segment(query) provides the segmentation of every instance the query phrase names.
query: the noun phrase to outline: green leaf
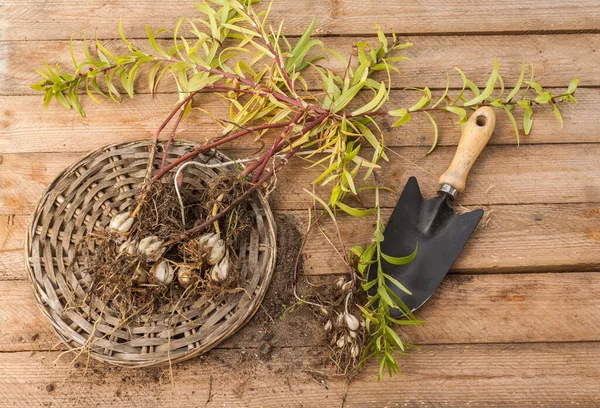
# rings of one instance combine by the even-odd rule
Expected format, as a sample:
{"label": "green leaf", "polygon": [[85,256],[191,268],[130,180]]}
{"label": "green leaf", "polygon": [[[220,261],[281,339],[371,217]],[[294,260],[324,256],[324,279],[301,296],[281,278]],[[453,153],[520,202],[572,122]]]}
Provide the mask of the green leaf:
{"label": "green leaf", "polygon": [[570,83],[568,87],[567,92],[569,94],[573,94],[576,90],[580,81],[579,78],[574,78]]}
{"label": "green leaf", "polygon": [[431,100],[431,93],[430,88],[426,87],[423,89],[416,89],[418,90],[424,93],[424,94],[420,100],[415,104],[409,108],[408,109],[409,113],[420,109],[427,106]]}
{"label": "green leaf", "polygon": [[[162,49],[158,44],[156,40],[155,35],[152,31],[149,25],[146,25],[146,29],[148,37],[149,40],[152,47],[157,53],[157,54],[166,59],[170,60],[171,56]],[[160,30],[156,32],[160,32]]]}
{"label": "green leaf", "polygon": [[349,253],[351,253],[355,255],[360,259],[361,256],[364,251],[364,249],[360,246],[356,245],[358,246],[354,246],[349,249]]}
{"label": "green leaf", "polygon": [[380,42],[382,46],[383,51],[386,53],[388,52],[388,41],[385,35],[382,31],[379,24],[375,24],[375,25],[377,29],[377,35]]}
{"label": "green leaf", "polygon": [[80,104],[78,96],[78,87],[81,80],[81,79],[77,81],[75,85],[70,87],[68,93],[68,100],[71,106],[75,107],[75,108],[82,117],[85,117],[85,114]]}
{"label": "green leaf", "polygon": [[377,292],[379,295],[382,301],[390,307],[393,308],[398,309],[398,307],[396,304],[388,294],[384,285],[379,285],[378,288]]}
{"label": "green leaf", "polygon": [[71,106],[62,92],[63,91],[59,91],[54,94],[54,95],[58,102],[63,106],[68,109],[71,109]]}
{"label": "green leaf", "polygon": [[446,75],[446,86],[445,90],[443,94],[438,100],[432,107],[432,108],[436,108],[446,97],[448,93],[450,84],[450,80],[449,75],[447,70],[445,71]]}
{"label": "green leaf", "polygon": [[533,114],[533,110],[532,110],[530,102],[525,100],[519,100],[518,103],[520,107],[524,110],[523,122],[524,134],[527,135],[529,134],[532,126],[533,118],[532,119]]}
{"label": "green leaf", "polygon": [[408,263],[412,261],[416,257],[418,250],[418,244],[417,242],[414,252],[409,255],[402,257],[395,257],[387,255],[382,252],[381,255],[387,262],[393,265],[403,265]]}
{"label": "green leaf", "polygon": [[552,97],[552,96],[551,92],[547,92],[547,91],[539,94],[535,99],[536,102],[540,104],[546,104],[551,101]]}
{"label": "green leaf", "polygon": [[408,110],[403,108],[398,109],[387,111],[388,115],[396,117],[403,117],[407,114]]}
{"label": "green leaf", "polygon": [[405,108],[404,110],[405,112],[403,116],[397,121],[393,124],[392,123],[392,127],[398,127],[405,124],[409,122],[411,118],[411,116]]}
{"label": "green leaf", "polygon": [[456,98],[452,103],[454,105],[462,96],[467,86],[467,82],[468,80],[466,76],[463,71],[456,67],[454,69],[458,72],[462,79],[463,83],[462,88],[460,92]]}
{"label": "green leaf", "polygon": [[332,112],[336,113],[344,109],[354,98],[359,91],[365,86],[365,82],[361,82],[349,88],[346,92],[341,94],[339,98],[333,103]]}
{"label": "green leaf", "polygon": [[517,124],[515,119],[513,115],[508,108],[504,105],[502,107],[505,112],[507,115],[510,121],[513,126],[517,140],[517,145],[521,144],[520,143],[519,132]]}
{"label": "green leaf", "polygon": [[463,108],[455,106],[448,106],[447,108],[446,106],[446,111],[450,112],[459,116],[459,121],[456,123],[463,124],[461,123],[466,123],[468,119],[466,110]]}
{"label": "green leaf", "polygon": [[127,46],[130,51],[135,51],[135,48],[132,43],[127,40],[125,36],[122,24],[122,17],[119,21],[119,33],[122,40]]}
{"label": "green leaf", "polygon": [[554,114],[559,121],[561,125],[561,129],[563,126],[563,120],[562,115],[558,107],[554,102],[550,102],[552,106]]}
{"label": "green leaf", "polygon": [[373,111],[377,111],[381,106],[381,101],[385,102],[387,91],[384,81],[383,80],[380,84],[379,90],[373,100],[366,104],[362,107],[356,110],[351,113],[352,116],[356,116],[368,112]]}
{"label": "green leaf", "polygon": [[291,52],[292,57],[288,58],[285,68],[287,72],[291,72],[297,69],[298,66],[309,51],[311,47],[309,43],[310,38],[315,27],[316,21],[314,17],[310,24],[304,32],[294,47]]}
{"label": "green leaf", "polygon": [[384,237],[384,236],[380,229],[376,229],[373,233],[373,238],[375,242],[383,242],[385,238]]}
{"label": "green leaf", "polygon": [[357,209],[349,206],[343,203],[338,201],[335,205],[345,212],[355,217],[363,217],[368,216],[374,213],[375,209]]}
{"label": "green leaf", "polygon": [[387,332],[399,348],[404,351],[404,345],[402,341],[396,332],[389,326],[385,326]]}
{"label": "green leaf", "polygon": [[158,84],[156,81],[156,75],[162,64],[162,62],[158,62],[150,69],[148,79],[148,85],[150,93],[153,95],[155,94],[156,88]]}
{"label": "green leaf", "polygon": [[433,118],[428,112],[424,111],[424,112],[431,122],[433,126],[434,130],[434,141],[430,150],[426,153],[429,154],[435,149],[438,141],[438,128],[437,124]]}
{"label": "green leaf", "polygon": [[391,276],[384,273],[383,276],[388,280],[391,282],[401,290],[409,295],[412,295],[412,292],[410,291],[403,285],[397,280]]}
{"label": "green leaf", "polygon": [[189,91],[194,91],[202,88],[206,86],[214,83],[223,78],[221,75],[206,76],[206,73],[200,72],[193,76],[189,81],[188,88]]}
{"label": "green leaf", "polygon": [[532,81],[526,81],[527,84],[535,90],[538,94],[542,94],[544,92],[542,86],[538,82]]}
{"label": "green leaf", "polygon": [[[69,44],[70,55],[73,63],[76,68],[78,67],[78,65],[74,54],[73,45],[73,36],[71,36]],[[78,72],[78,70],[75,71]]]}
{"label": "green leaf", "polygon": [[510,103],[511,101],[520,89],[523,83],[526,67],[524,63],[522,63],[522,66],[520,75],[516,85],[515,86],[512,90],[507,97],[506,102],[506,103]]}
{"label": "green leaf", "polygon": [[491,95],[494,90],[494,87],[498,77],[498,72],[499,68],[497,59],[495,60],[493,69],[491,74],[486,84],[486,87],[482,93],[474,98],[464,103],[464,106],[470,106],[478,104],[487,99]]}

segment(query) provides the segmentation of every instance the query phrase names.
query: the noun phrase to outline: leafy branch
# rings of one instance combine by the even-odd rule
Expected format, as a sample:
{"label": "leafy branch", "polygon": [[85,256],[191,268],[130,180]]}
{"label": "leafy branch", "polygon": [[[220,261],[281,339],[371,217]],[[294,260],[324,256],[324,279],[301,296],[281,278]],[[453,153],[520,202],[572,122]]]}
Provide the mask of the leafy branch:
{"label": "leafy branch", "polygon": [[[311,37],[315,27],[314,20],[293,46],[283,34],[283,21],[275,29],[267,23],[270,7],[257,13],[251,6],[256,1],[206,0],[195,6],[200,17],[180,19],[174,28],[170,47],[160,46],[157,36],[165,31],[146,28],[150,49],[144,50],[127,39],[120,23],[118,31],[127,51],[120,53],[108,50],[98,39],[92,52],[85,37],[83,43],[84,60],[78,63],[71,42],[69,47],[75,71],[67,73],[46,63],[44,68],[37,71],[43,79],[31,87],[43,93],[46,107],[54,98],[67,109],[74,108],[81,116],[85,115],[80,99],[84,94],[97,103],[103,98],[119,102],[124,93],[133,98],[136,91],[136,80],[143,69],[147,69],[147,88],[153,95],[166,77],[171,76],[178,91],[178,102],[154,135],[145,185],[138,199],[138,211],[145,200],[151,184],[201,153],[251,135],[257,139],[266,140],[266,133],[280,132],[262,156],[247,159],[247,167],[239,174],[252,185],[230,205],[200,225],[172,237],[171,244],[200,233],[257,189],[264,188],[287,162],[301,152],[312,167],[320,167],[322,171],[312,184],[330,187],[329,197],[323,203],[334,217],[340,211],[355,217],[377,216],[372,242],[364,249],[355,245],[350,251],[358,260],[357,275],[364,291],[377,287],[376,293],[361,308],[370,338],[363,350],[361,362],[374,355],[380,363],[380,375],[386,369],[391,374],[399,369],[393,354],[405,352],[407,347],[393,326],[419,323],[390,288],[390,283],[406,291],[401,282],[385,274],[381,267],[381,258],[391,263],[408,263],[417,253],[401,258],[394,258],[382,253],[383,227],[379,197],[381,188],[376,175],[382,161],[386,161],[384,134],[377,122],[378,116],[394,117],[393,127],[404,126],[415,115],[425,115],[432,123],[434,138],[429,154],[434,150],[438,139],[438,126],[430,111],[440,111],[456,116],[460,125],[467,121],[468,111],[488,104],[506,113],[514,128],[518,144],[520,136],[514,112],[522,110],[524,135],[529,134],[533,123],[534,108],[549,104],[562,126],[562,117],[558,104],[566,102],[576,103],[575,93],[579,80],[574,78],[565,92],[555,95],[534,80],[533,65],[525,81],[526,65],[522,67],[518,81],[508,94],[496,60],[485,86],[479,87],[456,67],[463,84],[458,94],[450,97],[450,75],[443,95],[434,101],[429,87],[406,89],[421,96],[412,106],[388,107],[393,83],[392,77],[406,57],[396,54],[414,44],[401,41],[393,32],[390,38],[377,26],[377,44],[355,43],[355,61],[325,47],[321,40]],[[221,133],[189,153],[167,162],[167,152],[179,125],[192,111],[193,104],[222,127]],[[229,118],[217,118],[197,105],[199,92],[218,94],[229,106]],[[162,158],[160,169],[152,174],[154,157],[161,134],[174,121]],[[351,207],[348,198],[359,198],[361,191],[375,192],[374,208]],[[306,69],[321,79],[320,93],[311,92],[305,78]],[[322,59],[337,59],[344,67],[343,72],[336,72],[319,64]],[[368,265],[376,265],[378,278],[368,283],[365,271]],[[391,318],[391,308],[403,311],[404,319]],[[374,186],[359,186],[360,181],[375,178]],[[369,95],[366,102],[358,103],[358,95]]]}

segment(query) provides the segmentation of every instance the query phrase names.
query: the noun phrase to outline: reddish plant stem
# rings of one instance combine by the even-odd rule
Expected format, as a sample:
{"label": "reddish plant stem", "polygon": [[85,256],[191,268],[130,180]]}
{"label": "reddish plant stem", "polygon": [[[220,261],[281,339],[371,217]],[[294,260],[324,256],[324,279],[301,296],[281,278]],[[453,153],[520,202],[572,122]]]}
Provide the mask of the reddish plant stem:
{"label": "reddish plant stem", "polygon": [[230,211],[242,202],[272,177],[302,146],[298,146],[290,150],[283,159],[281,163],[277,164],[274,168],[263,175],[260,179],[241,195],[237,198],[227,207],[201,224],[182,233],[175,236],[164,245],[169,246],[182,240],[188,239],[191,236],[200,233],[227,214]]}
{"label": "reddish plant stem", "polygon": [[205,144],[182,156],[165,167],[156,174],[153,178],[154,181],[158,180],[171,170],[181,164],[195,157],[202,152],[206,151],[250,133],[266,129],[284,127],[290,124],[292,122],[288,121],[286,122],[268,123],[248,128],[230,135],[228,136],[220,137],[212,139]]}
{"label": "reddish plant stem", "polygon": [[253,179],[253,183],[257,182],[264,170],[269,160],[275,152],[275,150],[281,142],[289,133],[298,122],[304,113],[302,112],[297,114],[297,116],[293,120],[283,131],[277,139],[273,144],[269,150],[260,160],[261,163]]}
{"label": "reddish plant stem", "polygon": [[171,133],[163,150],[163,154],[161,164],[161,170],[165,167],[167,156],[168,151],[172,143],[178,127],[184,115],[187,105],[181,109],[180,108],[180,113],[176,120]]}

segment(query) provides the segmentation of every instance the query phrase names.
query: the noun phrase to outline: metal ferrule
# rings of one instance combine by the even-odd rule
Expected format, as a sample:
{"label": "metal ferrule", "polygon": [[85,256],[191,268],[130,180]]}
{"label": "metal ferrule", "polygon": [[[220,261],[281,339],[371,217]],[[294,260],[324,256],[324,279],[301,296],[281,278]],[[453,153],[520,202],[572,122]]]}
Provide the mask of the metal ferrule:
{"label": "metal ferrule", "polygon": [[452,199],[455,199],[458,194],[458,193],[457,189],[452,186],[448,184],[445,183],[441,185],[438,191],[441,192],[445,193],[451,196]]}

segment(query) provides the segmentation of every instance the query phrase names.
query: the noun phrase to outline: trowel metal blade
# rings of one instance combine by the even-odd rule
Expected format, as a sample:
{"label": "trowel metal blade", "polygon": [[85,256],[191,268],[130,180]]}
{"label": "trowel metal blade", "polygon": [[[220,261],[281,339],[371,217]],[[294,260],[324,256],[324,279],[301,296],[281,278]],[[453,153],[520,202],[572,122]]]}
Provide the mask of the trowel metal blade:
{"label": "trowel metal blade", "polygon": [[[387,284],[412,312],[425,303],[438,287],[463,248],[483,215],[483,210],[479,209],[459,216],[454,212],[450,196],[444,193],[428,200],[423,199],[416,178],[412,176],[408,181],[384,231],[384,240],[381,244],[381,250],[384,254],[396,257],[400,257],[412,254],[418,242],[417,255],[413,261],[404,265],[393,265],[382,259],[382,270],[397,280],[413,294],[408,294],[388,280]],[[371,281],[377,277],[377,264],[371,264],[367,277]],[[402,315],[401,311],[394,309],[392,315],[398,317]],[[375,294],[377,289],[377,285],[370,289],[370,294]]]}

